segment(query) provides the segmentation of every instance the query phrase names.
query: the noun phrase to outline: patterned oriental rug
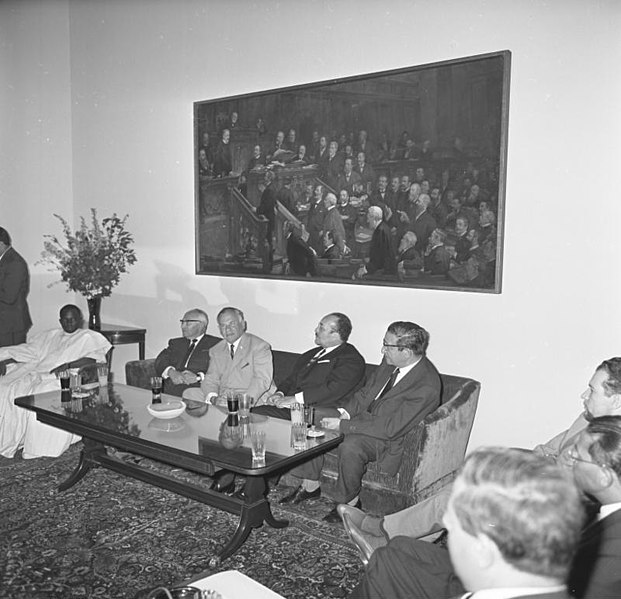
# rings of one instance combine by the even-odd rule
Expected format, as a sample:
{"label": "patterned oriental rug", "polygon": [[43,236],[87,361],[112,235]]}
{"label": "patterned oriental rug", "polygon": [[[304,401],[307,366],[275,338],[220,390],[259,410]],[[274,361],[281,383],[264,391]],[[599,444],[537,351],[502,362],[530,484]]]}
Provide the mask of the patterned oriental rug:
{"label": "patterned oriental rug", "polygon": [[[341,525],[324,524],[321,519],[333,506],[325,499],[309,503],[305,509],[273,507],[274,517],[289,519],[290,525],[282,530],[265,526],[254,530],[238,552],[215,569],[208,571],[207,560],[234,532],[238,517],[103,468],[92,469],[77,485],[62,493],[56,489],[77,464],[81,444],[76,444],[60,458],[42,458],[31,460],[0,458],[0,599],[128,598],[143,599],[153,587],[174,585],[200,574],[236,569],[289,599],[334,598],[346,597],[362,576],[363,568]],[[162,469],[179,476],[199,478],[168,466],[144,460],[140,464]],[[291,490],[286,486],[270,492],[273,502]],[[124,454],[123,459],[135,459],[129,454]]]}

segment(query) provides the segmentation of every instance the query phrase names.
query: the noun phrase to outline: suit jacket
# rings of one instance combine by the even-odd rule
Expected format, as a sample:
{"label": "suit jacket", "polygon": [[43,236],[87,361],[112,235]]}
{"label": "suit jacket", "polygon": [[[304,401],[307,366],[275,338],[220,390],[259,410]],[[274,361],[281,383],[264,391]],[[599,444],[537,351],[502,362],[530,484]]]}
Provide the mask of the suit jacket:
{"label": "suit jacket", "polygon": [[574,559],[568,583],[568,588],[571,593],[580,599],[618,599],[621,595],[621,511],[618,510],[604,518],[589,525],[583,531],[577,553]]}
{"label": "suit jacket", "polygon": [[30,284],[27,262],[10,246],[0,260],[0,333],[4,334],[29,330],[32,323],[27,302]]}
{"label": "suit jacket", "polygon": [[356,390],[362,382],[365,374],[365,364],[364,359],[354,346],[348,343],[343,343],[316,362],[310,363],[311,359],[320,351],[321,347],[315,347],[301,355],[296,361],[290,374],[277,388],[285,395],[292,395],[303,391],[305,406],[336,407],[341,405],[345,397]]}
{"label": "suit jacket", "polygon": [[222,391],[229,390],[248,393],[256,401],[260,400],[266,393],[271,395],[276,391],[272,381],[273,377],[273,367],[271,349],[270,345],[259,337],[245,332],[241,337],[233,360],[231,360],[229,345],[224,339],[209,350],[210,361],[208,370],[201,384],[201,389],[205,395],[212,393],[220,394]]}
{"label": "suit jacket", "polygon": [[261,196],[260,203],[255,214],[265,216],[268,221],[266,236],[270,244],[273,232],[276,219],[275,209],[278,196],[278,191],[273,183],[266,186]]}
{"label": "suit jacket", "polygon": [[424,257],[425,271],[433,275],[447,274],[450,266],[450,255],[444,245],[440,245],[435,247],[429,254]]}
{"label": "suit jacket", "polygon": [[345,434],[361,434],[376,438],[384,446],[379,448],[378,462],[382,471],[392,475],[397,474],[401,461],[401,456],[404,435],[414,428],[418,423],[439,406],[442,387],[440,376],[434,365],[425,356],[398,383],[380,399],[375,400],[395,369],[383,360],[363,388],[359,389],[343,407],[350,414],[350,419],[341,419],[340,430]]}
{"label": "suit jacket", "polygon": [[330,231],[332,232],[335,245],[339,248],[340,254],[344,253],[346,239],[346,235],[341,215],[337,208],[335,207],[327,211],[325,214],[322,227],[322,232]]}
{"label": "suit jacket", "polygon": [[370,275],[380,270],[385,274],[395,274],[396,270],[395,253],[392,240],[392,236],[388,225],[382,221],[373,232],[370,245],[369,254],[369,262],[367,266],[367,270]]}
{"label": "suit jacket", "polygon": [[308,244],[319,254],[322,252],[322,244],[321,233],[326,212],[324,206],[323,201],[311,203],[307,218],[307,230],[309,234]]}
{"label": "suit jacket", "polygon": [[[155,372],[160,377],[164,370],[170,366],[174,367],[177,371],[188,370],[196,374],[201,373],[205,375],[208,369],[209,363],[209,351],[217,342],[212,338],[204,335],[196,346],[189,359],[187,368],[184,368],[183,362],[191,341],[183,337],[169,339],[167,347],[159,353],[155,361]],[[178,385],[174,384],[168,377],[164,381],[164,392],[174,395],[181,396],[184,390],[190,387],[200,387],[200,381],[189,385],[182,384]]]}
{"label": "suit jacket", "polygon": [[303,239],[291,233],[287,239],[286,250],[290,268],[292,272],[296,275],[304,277],[308,275],[313,277],[317,275],[317,262],[315,254],[307,243]]}
{"label": "suit jacket", "polygon": [[362,181],[359,173],[352,171],[349,180],[347,180],[345,173],[340,173],[337,180],[337,184],[336,191],[341,191],[339,190],[346,189],[351,196],[353,189],[353,185],[357,183],[361,183]]}
{"label": "suit jacket", "polygon": [[426,211],[417,218],[411,220],[409,228],[416,234],[417,238],[416,248],[420,253],[424,252],[427,247],[429,238],[431,234],[437,226],[435,219]]}

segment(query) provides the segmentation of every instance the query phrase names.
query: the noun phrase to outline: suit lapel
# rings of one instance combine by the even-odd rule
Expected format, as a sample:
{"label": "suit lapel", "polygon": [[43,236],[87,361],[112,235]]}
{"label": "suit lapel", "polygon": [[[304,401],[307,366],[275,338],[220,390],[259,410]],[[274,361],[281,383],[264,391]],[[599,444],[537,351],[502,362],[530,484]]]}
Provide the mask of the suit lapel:
{"label": "suit lapel", "polygon": [[[403,388],[411,385],[413,380],[418,377],[419,367],[424,359],[423,357],[409,372],[398,381],[395,384],[382,398],[374,400],[371,405],[372,409],[376,409],[388,400],[389,400],[396,395],[400,395]],[[383,383],[375,395],[379,394],[388,381],[394,369],[391,369],[388,373],[388,377],[382,377]]]}

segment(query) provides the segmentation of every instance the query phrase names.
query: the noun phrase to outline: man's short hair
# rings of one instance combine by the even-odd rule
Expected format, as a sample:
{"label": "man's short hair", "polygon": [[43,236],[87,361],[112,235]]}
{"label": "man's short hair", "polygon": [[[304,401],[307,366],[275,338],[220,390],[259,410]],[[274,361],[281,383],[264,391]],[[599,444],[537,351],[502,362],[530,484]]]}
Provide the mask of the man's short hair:
{"label": "man's short hair", "polygon": [[410,246],[414,246],[417,242],[417,238],[416,234],[412,231],[406,231],[402,237],[402,241],[407,240]]}
{"label": "man's short hair", "polygon": [[397,337],[396,344],[400,347],[411,349],[416,355],[421,356],[425,355],[427,349],[429,344],[430,335],[425,329],[414,323],[406,321],[397,321],[390,324],[387,331]]}
{"label": "man's short hair", "polygon": [[368,208],[368,214],[374,218],[376,220],[382,220],[383,218],[383,213],[381,208],[377,206],[373,205]]}
{"label": "man's short hair", "polygon": [[432,232],[438,237],[438,238],[442,244],[446,240],[447,234],[444,230],[437,228]]}
{"label": "man's short hair", "polygon": [[593,457],[595,462],[609,468],[615,473],[617,477],[621,477],[621,416],[601,416],[593,419],[588,425],[586,430],[593,441],[589,448],[589,454]]}
{"label": "man's short hair", "polygon": [[456,218],[456,222],[458,222],[460,221],[466,225],[466,228],[469,228],[470,225],[468,217],[461,215]]}
{"label": "man's short hair", "polygon": [[347,342],[351,333],[352,329],[352,324],[350,319],[343,313],[334,312],[327,315],[335,318],[336,322],[335,330],[339,335],[342,342]]}
{"label": "man's short hair", "polygon": [[5,245],[10,246],[11,244],[11,238],[7,230],[1,227],[0,228],[0,242],[4,243]]}
{"label": "man's short hair", "polygon": [[473,536],[483,534],[490,538],[498,548],[504,560],[518,570],[532,574],[566,580],[584,521],[584,512],[579,491],[569,471],[544,457],[527,450],[511,448],[485,448],[471,453],[463,465],[450,502],[463,530]]}
{"label": "man's short hair", "polygon": [[615,394],[621,394],[621,357],[614,357],[604,361],[597,367],[597,371],[602,370],[607,374],[608,378],[603,384],[607,396]]}
{"label": "man's short hair", "polygon": [[219,312],[217,316],[217,321],[219,321],[221,316],[226,312],[234,312],[242,321],[245,320],[244,314],[243,313],[240,309],[233,307],[223,307]]}
{"label": "man's short hair", "polygon": [[199,308],[194,308],[187,311],[189,313],[195,314],[200,318],[197,318],[206,324],[210,323],[209,322],[209,319],[207,313],[201,309]]}

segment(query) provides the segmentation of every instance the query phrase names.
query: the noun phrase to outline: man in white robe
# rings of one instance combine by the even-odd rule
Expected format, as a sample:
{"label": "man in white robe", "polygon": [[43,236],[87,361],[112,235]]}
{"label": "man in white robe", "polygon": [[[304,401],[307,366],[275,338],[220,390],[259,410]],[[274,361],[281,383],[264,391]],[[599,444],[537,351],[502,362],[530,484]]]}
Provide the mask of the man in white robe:
{"label": "man in white robe", "polygon": [[10,458],[23,446],[23,459],[44,456],[58,457],[73,443],[79,441],[80,437],[37,421],[35,413],[14,405],[14,399],[21,396],[51,391],[61,388],[57,375],[61,370],[81,367],[92,362],[105,362],[107,353],[111,346],[105,337],[98,332],[82,328],[83,318],[80,309],[73,305],[66,305],[60,311],[60,323],[62,328],[43,332],[35,336],[27,343],[0,348],[0,455]]}

